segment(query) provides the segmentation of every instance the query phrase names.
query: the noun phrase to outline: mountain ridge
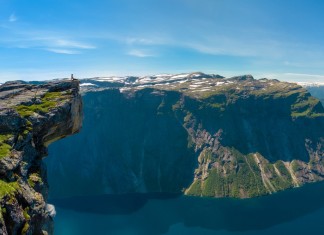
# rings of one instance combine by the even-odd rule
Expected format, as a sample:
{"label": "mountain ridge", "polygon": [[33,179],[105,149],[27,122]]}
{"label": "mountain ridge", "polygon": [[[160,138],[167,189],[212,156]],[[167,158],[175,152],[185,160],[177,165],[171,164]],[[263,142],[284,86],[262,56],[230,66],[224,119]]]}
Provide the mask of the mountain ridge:
{"label": "mountain ridge", "polygon": [[[323,145],[324,112],[322,104],[304,88],[296,84],[269,79],[255,79],[250,75],[239,76],[227,79],[220,76],[207,77],[200,72],[196,77],[191,74],[169,75],[158,76],[127,79],[112,78],[108,79],[81,80],[81,88],[85,106],[84,130],[79,135],[69,138],[66,143],[60,142],[53,144],[53,154],[62,161],[59,167],[50,162],[56,158],[49,159],[49,174],[64,175],[74,174],[70,183],[66,182],[60,185],[51,181],[53,197],[89,194],[142,192],[182,192],[189,195],[217,197],[237,197],[242,198],[259,196],[302,185],[308,182],[323,180]],[[58,157],[54,152],[61,152],[65,144],[82,146],[81,150],[73,150]],[[77,160],[74,156],[78,156],[83,170],[79,172],[73,172],[71,163]],[[78,180],[90,186],[86,193],[78,184]],[[68,190],[73,186],[75,191]]]}

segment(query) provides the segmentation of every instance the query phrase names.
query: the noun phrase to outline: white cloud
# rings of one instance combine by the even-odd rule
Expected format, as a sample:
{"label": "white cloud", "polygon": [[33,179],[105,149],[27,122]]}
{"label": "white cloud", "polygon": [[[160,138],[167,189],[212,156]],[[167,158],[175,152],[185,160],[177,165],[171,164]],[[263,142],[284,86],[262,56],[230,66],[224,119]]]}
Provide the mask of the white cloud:
{"label": "white cloud", "polygon": [[117,40],[124,42],[127,44],[134,45],[161,45],[168,44],[171,42],[170,39],[167,38],[163,36],[151,36],[147,37],[132,37],[118,38],[117,36]]}
{"label": "white cloud", "polygon": [[51,41],[53,42],[51,43],[56,44],[56,46],[67,48],[71,48],[86,49],[95,49],[97,48],[93,45],[84,43],[83,42],[73,41],[65,39],[55,39]]}
{"label": "white cloud", "polygon": [[229,47],[221,43],[215,43],[197,42],[189,42],[184,44],[184,46],[191,49],[204,54],[217,55],[221,55],[242,56],[256,56],[256,55],[255,51],[250,49],[245,46],[245,48],[243,47],[237,47],[235,46]]}
{"label": "white cloud", "polygon": [[221,35],[213,33],[204,34],[198,33],[179,34],[175,33],[169,35],[165,34],[161,35],[152,33],[153,35],[148,36],[136,35],[120,37],[120,36],[111,37],[110,39],[118,41],[128,46],[139,46],[155,47],[167,46],[190,49],[203,54],[216,55],[224,55],[246,57],[265,57],[278,58],[282,57],[288,45],[284,45],[278,41],[264,38],[261,39],[250,36],[242,39],[236,35]]}
{"label": "white cloud", "polygon": [[16,22],[18,19],[14,13],[12,13],[9,17],[8,21],[11,22]]}
{"label": "white cloud", "polygon": [[131,49],[133,50],[130,50],[127,54],[132,56],[144,58],[145,57],[155,57],[156,55],[150,52],[143,50],[135,49]]}
{"label": "white cloud", "polygon": [[[79,41],[68,39],[68,37],[64,36],[60,36],[58,32],[58,36],[48,36],[44,37],[42,36],[32,37],[26,36],[20,40],[24,43],[25,43],[25,47],[36,47],[54,48],[56,49],[69,50],[73,49],[84,50],[96,49],[96,46],[95,46],[91,44]],[[46,33],[40,33],[40,32],[36,35],[41,35]],[[54,34],[53,32],[50,34]]]}
{"label": "white cloud", "polygon": [[59,54],[69,54],[67,55],[81,54],[81,52],[80,51],[65,49],[49,48],[45,48],[46,51],[47,49],[47,51]]}
{"label": "white cloud", "polygon": [[91,50],[96,49],[96,46],[82,40],[75,40],[70,34],[56,31],[49,31],[33,29],[22,29],[21,25],[13,25],[15,26],[5,28],[6,32],[4,37],[0,39],[0,46],[4,46],[10,48],[38,49],[44,50],[56,53],[65,54],[79,54],[86,50]]}
{"label": "white cloud", "polygon": [[125,41],[127,44],[144,44],[149,45],[156,44],[152,39],[142,38],[137,38],[129,37],[131,38],[126,38]]}
{"label": "white cloud", "polygon": [[207,36],[196,36],[184,38],[180,40],[176,41],[178,46],[182,46],[196,51],[204,54],[219,55],[224,55],[246,57],[263,57],[278,58],[282,57],[285,52],[282,49],[285,47],[279,41],[268,39],[261,39],[249,37],[243,38],[235,36],[227,35],[217,35],[211,34]]}

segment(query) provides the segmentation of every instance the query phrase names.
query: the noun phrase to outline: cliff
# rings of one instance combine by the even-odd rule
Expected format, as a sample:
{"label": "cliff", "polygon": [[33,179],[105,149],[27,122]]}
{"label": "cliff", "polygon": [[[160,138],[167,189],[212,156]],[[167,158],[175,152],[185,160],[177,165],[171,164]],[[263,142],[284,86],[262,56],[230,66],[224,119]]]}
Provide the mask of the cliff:
{"label": "cliff", "polygon": [[321,103],[324,104],[324,85],[316,85],[316,84],[312,86],[306,86],[307,90],[315,97],[319,99],[320,99]]}
{"label": "cliff", "polygon": [[[82,88],[85,114],[83,128],[80,134],[54,144],[50,149],[52,157],[48,159],[48,166],[52,197],[112,193],[149,192],[172,192],[198,196],[247,198],[268,194],[324,179],[324,109],[319,100],[311,96],[307,90],[296,84],[266,79],[257,80],[249,75],[225,79],[221,76],[196,73],[194,74],[168,75],[137,78],[133,77],[109,79],[105,78],[89,79],[81,83]],[[70,149],[66,147],[72,145],[81,147]],[[75,161],[80,166],[75,170]]]}
{"label": "cliff", "polygon": [[78,132],[81,126],[81,97],[79,93],[79,81],[66,81],[52,82],[41,85],[33,85],[22,82],[8,82],[0,86],[0,202],[1,206],[0,217],[0,234],[53,234],[53,217],[56,211],[52,205],[47,204],[48,189],[46,169],[42,161],[43,157],[47,155],[47,146],[52,142],[56,140],[72,134]]}

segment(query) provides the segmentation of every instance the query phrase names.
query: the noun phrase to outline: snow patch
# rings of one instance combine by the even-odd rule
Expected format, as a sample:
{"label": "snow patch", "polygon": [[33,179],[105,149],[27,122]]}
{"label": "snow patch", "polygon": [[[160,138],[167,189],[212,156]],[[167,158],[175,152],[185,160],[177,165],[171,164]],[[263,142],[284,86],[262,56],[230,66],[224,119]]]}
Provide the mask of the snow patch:
{"label": "snow patch", "polygon": [[169,74],[160,74],[156,75],[153,76],[157,77],[170,77],[173,75]]}
{"label": "snow patch", "polygon": [[83,83],[79,85],[82,87],[85,86],[98,86],[98,85],[91,83]]}
{"label": "snow patch", "polygon": [[188,76],[190,74],[178,74],[180,75],[176,75],[171,77],[172,79],[179,78],[184,78]]}
{"label": "snow patch", "polygon": [[191,74],[191,77],[197,77],[201,76],[201,74]]}
{"label": "snow patch", "polygon": [[189,80],[183,80],[181,81],[177,82],[181,84],[187,82]]}

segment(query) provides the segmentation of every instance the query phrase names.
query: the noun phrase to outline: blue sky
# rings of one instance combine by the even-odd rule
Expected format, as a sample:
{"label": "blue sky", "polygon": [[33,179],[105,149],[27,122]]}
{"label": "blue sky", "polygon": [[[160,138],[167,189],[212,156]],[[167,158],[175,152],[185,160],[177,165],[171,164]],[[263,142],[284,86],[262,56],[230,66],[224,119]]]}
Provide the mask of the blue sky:
{"label": "blue sky", "polygon": [[16,79],[33,80],[67,77],[72,73],[79,77],[119,75],[144,75],[162,73],[175,73],[200,71],[228,76],[244,74],[253,74],[256,78],[267,77],[295,81],[324,81],[324,1],[316,0],[274,0],[270,1],[252,0],[81,0],[0,0],[0,81]]}

